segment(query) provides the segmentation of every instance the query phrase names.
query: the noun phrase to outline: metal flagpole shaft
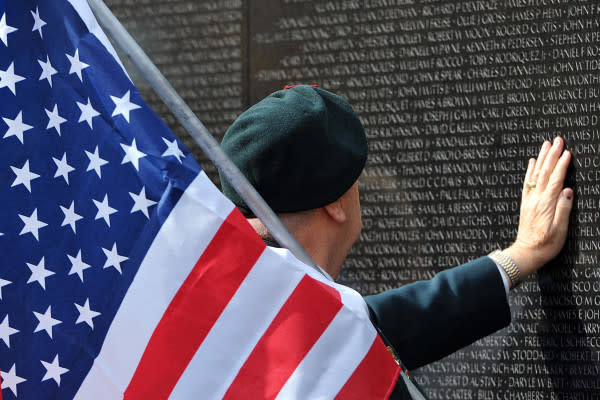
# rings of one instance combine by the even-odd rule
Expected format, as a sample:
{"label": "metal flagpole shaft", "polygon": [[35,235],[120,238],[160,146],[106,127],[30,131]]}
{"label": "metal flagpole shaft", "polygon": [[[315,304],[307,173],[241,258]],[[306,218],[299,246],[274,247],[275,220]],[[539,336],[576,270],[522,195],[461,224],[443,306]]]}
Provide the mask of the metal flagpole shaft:
{"label": "metal flagpole shaft", "polygon": [[105,4],[102,0],[88,0],[89,5],[99,21],[119,46],[131,59],[142,74],[188,132],[195,140],[210,159],[224,174],[235,189],[254,213],[262,222],[276,241],[281,245],[289,250],[300,260],[328,277],[315,263],[304,249],[296,240],[245,177],[222,150],[217,142],[145,53]]}

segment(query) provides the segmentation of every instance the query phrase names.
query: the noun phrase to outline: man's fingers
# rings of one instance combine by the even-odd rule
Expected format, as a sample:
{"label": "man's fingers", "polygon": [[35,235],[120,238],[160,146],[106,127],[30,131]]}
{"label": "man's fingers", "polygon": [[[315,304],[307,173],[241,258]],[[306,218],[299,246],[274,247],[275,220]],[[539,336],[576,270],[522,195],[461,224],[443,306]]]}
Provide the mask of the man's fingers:
{"label": "man's fingers", "polygon": [[573,203],[574,193],[571,188],[566,188],[561,191],[558,201],[555,213],[554,224],[557,228],[557,234],[561,235],[564,238],[567,234],[569,217],[572,209]]}
{"label": "man's fingers", "polygon": [[552,146],[548,152],[540,171],[537,182],[537,185],[540,190],[544,190],[549,180],[552,173],[555,169],[556,164],[562,152],[563,148],[563,141],[561,137],[556,137]]}
{"label": "man's fingers", "polygon": [[533,173],[531,177],[531,181],[536,182],[537,182],[540,171],[544,163],[544,161],[546,157],[551,146],[549,141],[545,141],[542,145],[539,153],[537,159]]}
{"label": "man's fingers", "polygon": [[531,189],[528,186],[529,182],[533,182],[532,179],[535,166],[536,162],[536,158],[530,158],[529,161],[524,180],[522,192],[522,201],[528,192],[529,193]]}
{"label": "man's fingers", "polygon": [[565,150],[558,160],[554,169],[550,177],[547,188],[548,195],[554,199],[560,192],[564,186],[564,182],[571,159],[571,153]]}

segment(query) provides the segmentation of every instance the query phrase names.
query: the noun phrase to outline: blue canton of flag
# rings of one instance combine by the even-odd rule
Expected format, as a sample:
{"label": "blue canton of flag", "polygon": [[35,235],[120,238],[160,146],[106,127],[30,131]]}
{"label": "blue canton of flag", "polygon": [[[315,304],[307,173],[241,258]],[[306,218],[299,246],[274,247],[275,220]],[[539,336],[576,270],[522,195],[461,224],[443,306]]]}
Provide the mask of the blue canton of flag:
{"label": "blue canton of flag", "polygon": [[73,398],[99,352],[110,325],[154,237],[184,190],[200,171],[194,160],[163,123],[145,104],[118,62],[96,35],[92,34],[73,6],[78,0],[64,1],[0,0],[0,255],[0,364],[3,398],[38,399]]}

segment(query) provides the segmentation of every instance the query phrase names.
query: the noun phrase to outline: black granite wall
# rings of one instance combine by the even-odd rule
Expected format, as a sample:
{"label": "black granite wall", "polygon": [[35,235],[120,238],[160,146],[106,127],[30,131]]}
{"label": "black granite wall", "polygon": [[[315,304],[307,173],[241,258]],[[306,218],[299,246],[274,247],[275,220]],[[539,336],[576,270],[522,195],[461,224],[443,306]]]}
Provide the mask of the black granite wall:
{"label": "black granite wall", "polygon": [[[508,245],[516,235],[520,190],[528,158],[536,155],[542,141],[561,134],[575,156],[567,183],[576,190],[576,204],[565,249],[555,261],[510,294],[513,322],[508,328],[415,373],[432,399],[600,399],[600,269],[597,262],[600,251],[600,128],[600,3],[590,0],[469,0],[465,1],[423,0],[216,0],[208,1],[162,0],[110,1],[111,7],[217,138],[242,110],[286,84],[312,83],[345,96],[354,106],[367,129],[371,154],[360,183],[364,229],[346,264],[340,280],[367,295],[433,275],[437,272]],[[144,82],[132,71],[133,78],[151,104],[183,138],[187,137]],[[203,166],[214,179],[216,169],[203,161]],[[184,139],[200,159],[204,159],[190,139]]]}

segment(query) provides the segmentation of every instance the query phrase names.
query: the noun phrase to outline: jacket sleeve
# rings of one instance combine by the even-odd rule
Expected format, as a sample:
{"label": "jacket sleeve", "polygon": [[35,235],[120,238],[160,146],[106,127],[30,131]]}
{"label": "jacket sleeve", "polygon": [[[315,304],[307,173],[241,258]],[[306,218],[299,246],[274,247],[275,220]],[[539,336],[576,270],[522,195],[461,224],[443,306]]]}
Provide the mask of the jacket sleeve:
{"label": "jacket sleeve", "polygon": [[467,345],[508,325],[511,317],[505,290],[500,273],[497,267],[489,257],[483,257],[462,265],[439,273],[430,280],[417,282],[375,295],[365,297],[373,318],[373,322],[377,324],[388,341],[393,345],[402,361],[408,369],[414,369],[439,359]]}

